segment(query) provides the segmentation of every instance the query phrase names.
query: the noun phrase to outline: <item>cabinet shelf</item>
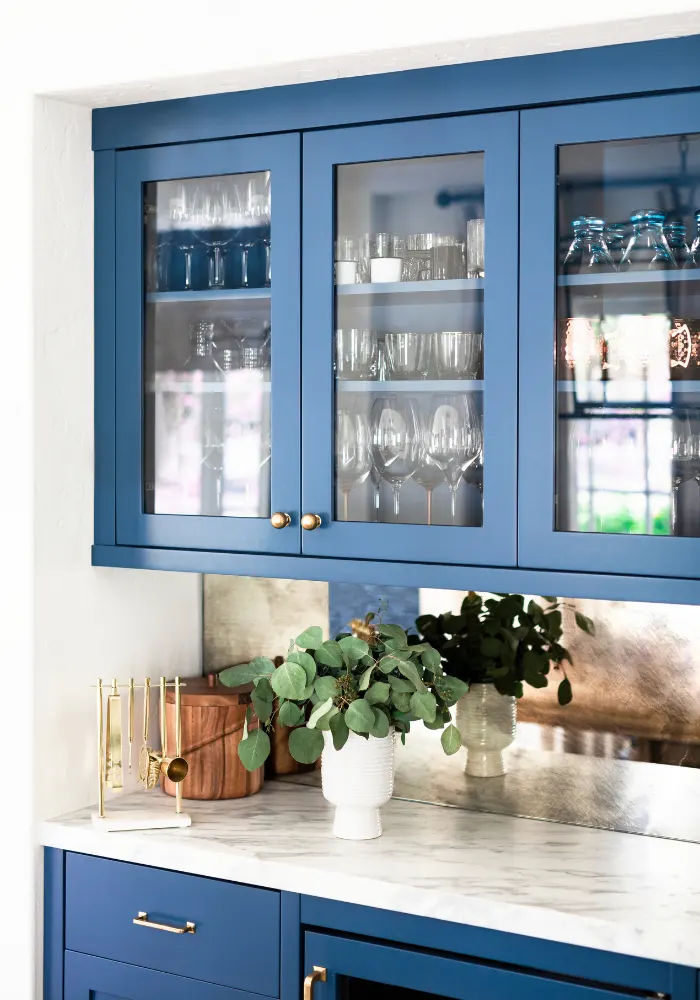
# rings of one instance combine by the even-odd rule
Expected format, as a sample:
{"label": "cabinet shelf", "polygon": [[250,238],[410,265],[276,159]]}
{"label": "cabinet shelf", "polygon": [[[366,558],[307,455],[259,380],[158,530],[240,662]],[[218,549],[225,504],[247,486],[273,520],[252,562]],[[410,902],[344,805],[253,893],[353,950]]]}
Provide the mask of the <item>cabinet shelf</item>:
{"label": "cabinet shelf", "polygon": [[566,275],[559,276],[557,280],[558,287],[577,287],[600,286],[607,288],[613,288],[632,285],[657,285],[661,284],[676,285],[684,285],[695,282],[700,283],[700,268],[686,270],[670,271],[630,271],[598,274]]}
{"label": "cabinet shelf", "polygon": [[439,280],[336,285],[336,291],[339,297],[349,297],[365,298],[369,296],[377,296],[383,299],[392,296],[417,296],[422,297],[429,294],[444,295],[458,293],[462,294],[483,292],[484,284],[484,279],[476,279],[460,278]]}
{"label": "cabinet shelf", "polygon": [[336,384],[339,393],[374,393],[378,394],[399,393],[459,393],[483,391],[484,384],[482,380],[461,379],[447,380],[369,380],[355,381],[337,379]]}
{"label": "cabinet shelf", "polygon": [[210,303],[232,301],[270,299],[272,289],[268,287],[257,288],[213,289],[194,291],[151,292],[147,294],[146,299],[148,303],[174,303],[185,304]]}

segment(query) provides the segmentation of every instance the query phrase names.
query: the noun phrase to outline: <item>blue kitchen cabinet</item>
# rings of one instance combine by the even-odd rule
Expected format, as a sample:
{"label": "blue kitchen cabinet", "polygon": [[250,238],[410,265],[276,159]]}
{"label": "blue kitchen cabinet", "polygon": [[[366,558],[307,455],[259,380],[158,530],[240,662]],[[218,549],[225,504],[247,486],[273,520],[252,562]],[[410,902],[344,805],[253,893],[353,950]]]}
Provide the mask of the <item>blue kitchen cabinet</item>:
{"label": "blue kitchen cabinet", "polygon": [[[700,269],[686,260],[700,206],[699,39],[690,38],[211,97],[96,112],[96,457],[95,564],[396,585],[444,587],[685,603],[700,602]],[[676,240],[670,264],[644,258],[643,240]],[[602,257],[569,254],[577,220],[579,247],[599,234],[606,242]],[[640,71],[653,60],[666,68],[662,82]],[[639,249],[622,263],[623,251],[636,233]]]}

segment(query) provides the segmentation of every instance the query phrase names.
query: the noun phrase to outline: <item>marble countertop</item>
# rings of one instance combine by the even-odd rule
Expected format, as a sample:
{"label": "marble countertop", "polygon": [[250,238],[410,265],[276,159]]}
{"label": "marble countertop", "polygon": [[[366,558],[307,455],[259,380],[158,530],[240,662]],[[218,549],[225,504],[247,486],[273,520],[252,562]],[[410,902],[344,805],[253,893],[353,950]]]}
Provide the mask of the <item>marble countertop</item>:
{"label": "marble countertop", "polygon": [[[92,827],[89,809],[40,824],[39,835],[42,845],[201,875],[328,898],[658,960],[700,967],[700,845],[395,800],[383,808],[384,835],[377,840],[357,843],[338,840],[331,835],[332,810],[315,788],[270,781],[259,795],[240,800],[211,803],[186,802],[194,824],[189,829],[132,833],[102,833]],[[143,800],[149,809],[173,810],[173,801],[158,793],[135,793],[110,806],[110,810],[133,808]]]}

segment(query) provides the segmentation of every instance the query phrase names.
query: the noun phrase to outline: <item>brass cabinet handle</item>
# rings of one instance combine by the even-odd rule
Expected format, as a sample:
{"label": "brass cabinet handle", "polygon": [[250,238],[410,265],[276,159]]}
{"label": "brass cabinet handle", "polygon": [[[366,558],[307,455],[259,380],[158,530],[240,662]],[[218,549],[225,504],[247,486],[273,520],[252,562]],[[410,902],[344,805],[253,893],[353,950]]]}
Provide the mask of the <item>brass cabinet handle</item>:
{"label": "brass cabinet handle", "polygon": [[194,922],[187,922],[185,927],[178,927],[160,923],[149,921],[147,912],[139,911],[137,918],[133,918],[133,923],[140,926],[176,934],[180,935],[190,933],[195,935],[196,929]]}
{"label": "brass cabinet handle", "polygon": [[304,983],[303,1000],[313,1000],[313,996],[314,986],[316,982],[327,982],[327,971],[325,967],[313,966],[313,972],[304,978]]}
{"label": "brass cabinet handle", "polygon": [[303,529],[311,531],[319,527],[322,522],[322,518],[317,514],[308,513],[303,515],[300,522]]}
{"label": "brass cabinet handle", "polygon": [[287,527],[291,522],[291,518],[288,513],[280,512],[276,512],[271,515],[270,520],[272,527],[276,529],[281,529]]}

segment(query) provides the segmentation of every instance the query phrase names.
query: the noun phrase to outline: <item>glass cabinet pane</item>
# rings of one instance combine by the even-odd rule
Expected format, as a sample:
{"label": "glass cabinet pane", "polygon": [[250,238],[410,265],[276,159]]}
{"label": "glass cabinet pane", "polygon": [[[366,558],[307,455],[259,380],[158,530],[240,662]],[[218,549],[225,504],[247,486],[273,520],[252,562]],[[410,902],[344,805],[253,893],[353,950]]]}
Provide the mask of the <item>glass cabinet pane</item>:
{"label": "glass cabinet pane", "polygon": [[558,152],[558,261],[556,355],[556,529],[561,531],[700,536],[700,199],[700,135],[679,136],[561,146]]}
{"label": "glass cabinet pane", "polygon": [[145,315],[144,506],[145,513],[270,517],[270,377],[271,205],[269,172],[254,173],[150,183],[144,186]]}
{"label": "glass cabinet pane", "polygon": [[345,521],[481,526],[483,522],[483,421],[484,153],[472,153],[344,165],[336,167],[335,270],[335,519]]}

